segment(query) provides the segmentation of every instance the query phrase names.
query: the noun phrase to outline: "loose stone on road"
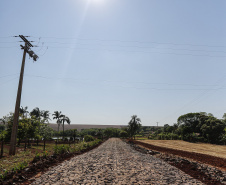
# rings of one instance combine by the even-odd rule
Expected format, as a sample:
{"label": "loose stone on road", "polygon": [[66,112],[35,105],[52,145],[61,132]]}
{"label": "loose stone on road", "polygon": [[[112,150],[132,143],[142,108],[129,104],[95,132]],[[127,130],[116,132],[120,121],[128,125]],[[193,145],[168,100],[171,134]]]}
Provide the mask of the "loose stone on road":
{"label": "loose stone on road", "polygon": [[106,184],[123,184],[127,185],[134,184],[203,184],[195,179],[176,168],[163,161],[152,156],[147,154],[143,154],[131,148],[129,145],[117,138],[111,138],[97,148],[84,154],[75,157],[68,161],[66,161],[57,166],[54,167],[38,178],[31,184],[38,185],[43,184],[47,185],[54,184],[99,184],[97,185]]}

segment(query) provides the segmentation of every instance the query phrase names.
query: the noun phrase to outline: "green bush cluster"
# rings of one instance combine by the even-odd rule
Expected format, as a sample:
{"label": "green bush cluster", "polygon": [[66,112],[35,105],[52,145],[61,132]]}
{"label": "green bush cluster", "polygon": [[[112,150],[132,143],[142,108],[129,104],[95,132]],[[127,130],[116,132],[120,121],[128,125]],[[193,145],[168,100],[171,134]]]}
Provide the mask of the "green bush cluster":
{"label": "green bush cluster", "polygon": [[94,137],[90,135],[85,135],[84,137],[84,141],[87,142],[94,141]]}
{"label": "green bush cluster", "polygon": [[83,151],[82,150],[90,148],[97,145],[102,142],[101,140],[97,139],[96,140],[88,142],[82,142],[78,144],[74,147],[73,148],[68,146],[69,145],[63,145],[55,146],[54,149],[54,154],[56,155],[68,153],[79,151]]}
{"label": "green bush cluster", "polygon": [[20,171],[28,166],[28,163],[25,161],[22,162],[17,164],[12,170],[13,172],[17,172]]}
{"label": "green bush cluster", "polygon": [[157,139],[160,140],[181,140],[181,136],[177,134],[171,133],[161,133],[157,135]]}
{"label": "green bush cluster", "polygon": [[[28,162],[26,161],[22,161],[24,162],[18,163],[14,168],[13,167],[11,171],[14,173],[16,173],[22,170],[28,166]],[[3,173],[0,174],[0,180],[3,180],[4,180],[4,179],[9,172],[10,174],[10,171],[6,170],[4,170]],[[0,182],[1,184],[1,181]]]}
{"label": "green bush cluster", "polygon": [[61,154],[70,153],[70,149],[68,145],[61,145],[59,146],[54,146],[54,154],[59,155],[57,154]]}
{"label": "green bush cluster", "polygon": [[[8,173],[8,171],[6,170],[4,170],[3,173],[0,174],[0,179],[4,179]],[[0,180],[0,182],[1,182],[1,181]]]}

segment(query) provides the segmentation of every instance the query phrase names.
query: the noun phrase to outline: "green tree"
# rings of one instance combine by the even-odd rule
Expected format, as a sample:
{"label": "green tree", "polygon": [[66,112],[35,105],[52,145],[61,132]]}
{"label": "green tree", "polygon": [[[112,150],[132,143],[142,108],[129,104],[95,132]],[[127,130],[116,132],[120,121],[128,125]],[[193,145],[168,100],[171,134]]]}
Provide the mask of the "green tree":
{"label": "green tree", "polygon": [[53,111],[55,112],[51,115],[53,115],[53,119],[56,119],[57,121],[58,129],[58,133],[59,131],[59,129],[61,124],[61,120],[60,120],[62,116],[61,111]]}
{"label": "green tree", "polygon": [[63,123],[62,127],[63,125],[63,141],[64,139],[64,124],[65,122],[69,124],[70,124],[70,120],[67,116],[63,115],[61,115],[61,122]]}
{"label": "green tree", "polygon": [[75,141],[75,139],[78,134],[78,133],[77,129],[72,129],[73,133],[72,135],[73,137],[74,143]]}
{"label": "green tree", "polygon": [[3,155],[4,147],[4,141],[6,137],[7,132],[5,130],[1,132],[0,133],[0,138],[1,144],[1,148],[0,159]]}
{"label": "green tree", "polygon": [[44,143],[43,151],[44,149],[45,151],[46,144],[46,140],[53,138],[52,137],[53,130],[46,124],[41,124],[40,129],[40,135],[42,136]]}
{"label": "green tree", "polygon": [[21,105],[21,108],[19,110],[19,114],[22,115],[22,118],[27,117],[27,113],[29,113],[29,111],[27,111],[28,107],[27,106],[23,108]]}
{"label": "green tree", "polygon": [[41,115],[43,119],[42,122],[45,123],[49,123],[49,120],[52,120],[49,118],[50,114],[49,111],[47,111],[43,110],[42,112],[41,110]]}
{"label": "green tree", "polygon": [[5,125],[7,124],[7,117],[5,116],[2,117],[4,118],[0,118],[0,122]]}
{"label": "green tree", "polygon": [[42,115],[42,111],[37,107],[33,109],[30,113],[30,115],[35,117],[36,119],[40,119]]}
{"label": "green tree", "polygon": [[113,135],[113,129],[111,128],[108,128],[104,129],[104,136],[108,138],[112,137]]}
{"label": "green tree", "polygon": [[84,141],[87,142],[94,141],[94,137],[90,135],[85,135],[84,137]]}
{"label": "green tree", "polygon": [[5,130],[6,126],[4,125],[0,125],[0,133]]}
{"label": "green tree", "polygon": [[220,120],[212,116],[206,116],[202,115],[201,117],[200,115],[200,128],[202,136],[208,140],[208,142],[213,143],[218,143],[220,141],[220,137],[224,134],[225,124]]}
{"label": "green tree", "polygon": [[191,135],[194,133],[200,133],[200,127],[199,123],[200,119],[200,115],[204,115],[203,114],[197,113],[187,113],[189,114],[185,114],[179,117],[177,121],[180,126],[181,132],[183,139],[183,140],[187,140],[191,141]]}
{"label": "green tree", "polygon": [[102,129],[98,129],[97,133],[96,134],[98,138],[99,139],[103,140],[103,138],[104,134]]}
{"label": "green tree", "polygon": [[213,117],[215,116],[211,113],[206,114],[211,117]]}
{"label": "green tree", "polygon": [[128,137],[128,133],[126,131],[122,130],[121,129],[120,136],[122,138],[127,138]]}
{"label": "green tree", "polygon": [[198,138],[198,142],[200,140],[207,141],[211,143],[219,143],[221,139],[224,132],[225,125],[223,121],[216,118],[211,114],[209,113],[202,112],[200,113],[190,113],[183,115],[178,118],[178,123],[180,124],[179,129],[179,131],[180,129],[182,134],[183,140],[196,141]]}
{"label": "green tree", "polygon": [[224,119],[222,120],[226,125],[226,113],[224,113],[222,117]]}
{"label": "green tree", "polygon": [[225,146],[226,142],[226,127],[225,125],[224,132],[221,137],[220,140],[221,138],[221,144],[222,142]]}
{"label": "green tree", "polygon": [[19,120],[18,131],[18,135],[20,135],[20,138],[25,139],[25,151],[28,143],[28,146],[30,146],[30,140],[31,138],[35,138],[37,133],[37,127],[38,127],[40,123],[36,118],[35,120],[32,116],[32,118],[24,118]]}
{"label": "green tree", "polygon": [[135,136],[139,131],[141,127],[141,122],[140,118],[137,117],[137,115],[133,115],[131,118],[131,119],[128,124],[128,132],[130,137],[135,139]]}

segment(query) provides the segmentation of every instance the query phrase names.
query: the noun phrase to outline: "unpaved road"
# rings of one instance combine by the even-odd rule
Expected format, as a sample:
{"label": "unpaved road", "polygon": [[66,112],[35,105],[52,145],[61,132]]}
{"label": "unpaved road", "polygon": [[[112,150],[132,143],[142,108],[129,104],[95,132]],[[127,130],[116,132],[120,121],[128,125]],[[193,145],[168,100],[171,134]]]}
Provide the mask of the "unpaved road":
{"label": "unpaved road", "polygon": [[99,184],[97,185],[106,184],[124,184],[128,185],[133,184],[196,184],[203,184],[202,183],[193,178],[174,167],[168,164],[163,161],[152,156],[147,154],[143,154],[131,148],[130,146],[119,139],[115,138],[112,138],[107,141],[97,148],[91,151],[81,155],[75,157],[68,161],[66,161],[59,165],[54,167],[38,178],[31,184],[46,184],[44,185],[53,184]]}

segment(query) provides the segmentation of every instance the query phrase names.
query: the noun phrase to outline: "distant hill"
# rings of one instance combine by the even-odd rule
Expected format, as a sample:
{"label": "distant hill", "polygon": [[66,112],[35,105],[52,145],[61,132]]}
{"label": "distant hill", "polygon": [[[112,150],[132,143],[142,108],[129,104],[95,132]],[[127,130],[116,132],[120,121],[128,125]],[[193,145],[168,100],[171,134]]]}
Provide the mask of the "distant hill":
{"label": "distant hill", "polygon": [[[84,124],[69,124],[71,125],[65,124],[64,127],[65,130],[74,129],[78,129],[76,130],[81,131],[83,129],[99,128],[101,129],[110,128],[119,128],[119,129],[128,126],[126,125],[90,125],[86,124],[88,125]],[[50,123],[49,125],[52,129],[57,131],[58,127],[58,125],[56,124]],[[62,125],[60,127],[60,131],[63,130]]]}

